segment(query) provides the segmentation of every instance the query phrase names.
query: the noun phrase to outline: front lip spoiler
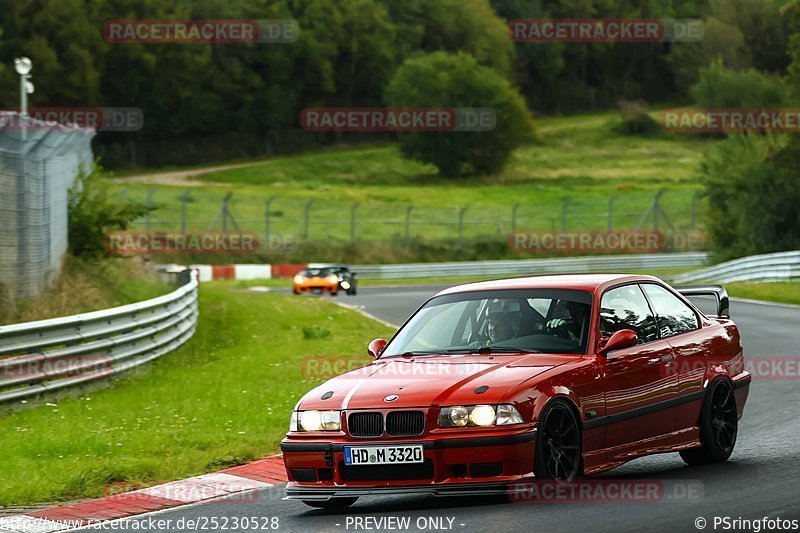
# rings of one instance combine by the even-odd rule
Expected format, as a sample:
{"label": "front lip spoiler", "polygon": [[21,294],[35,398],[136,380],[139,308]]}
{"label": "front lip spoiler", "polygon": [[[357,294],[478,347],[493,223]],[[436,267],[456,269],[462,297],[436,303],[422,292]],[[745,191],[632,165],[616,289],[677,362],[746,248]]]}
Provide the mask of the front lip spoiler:
{"label": "front lip spoiler", "polygon": [[496,495],[509,495],[509,486],[513,481],[498,483],[482,483],[435,485],[416,485],[397,487],[308,487],[287,486],[287,494],[282,500],[328,501],[335,498],[350,497],[419,494],[427,494],[440,497],[457,496]]}
{"label": "front lip spoiler", "polygon": [[[434,440],[422,441],[423,449],[439,449],[492,446],[524,444],[535,440],[537,430],[534,428],[526,432],[509,435],[451,438],[441,438]],[[281,446],[281,452],[343,452],[344,446],[387,445],[420,444],[419,441],[402,442],[398,441],[365,441],[334,443],[325,442],[282,441]]]}

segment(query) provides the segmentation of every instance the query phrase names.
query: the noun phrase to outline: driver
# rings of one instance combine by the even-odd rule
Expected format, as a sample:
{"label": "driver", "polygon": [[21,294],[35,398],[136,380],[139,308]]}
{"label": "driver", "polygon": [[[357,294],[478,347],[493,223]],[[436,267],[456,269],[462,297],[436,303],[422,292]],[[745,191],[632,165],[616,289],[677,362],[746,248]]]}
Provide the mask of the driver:
{"label": "driver", "polygon": [[486,307],[485,315],[488,322],[488,338],[485,345],[488,346],[512,339],[516,336],[515,327],[519,326],[521,319],[521,312],[519,302],[511,300],[496,300]]}

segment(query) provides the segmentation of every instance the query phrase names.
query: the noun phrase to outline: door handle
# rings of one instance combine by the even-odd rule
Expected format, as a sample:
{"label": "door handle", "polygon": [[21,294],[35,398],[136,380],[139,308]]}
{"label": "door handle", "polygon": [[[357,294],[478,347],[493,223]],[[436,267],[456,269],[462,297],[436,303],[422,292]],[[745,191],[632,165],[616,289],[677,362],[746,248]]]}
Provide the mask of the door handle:
{"label": "door handle", "polygon": [[675,359],[673,355],[669,354],[665,354],[667,355],[662,355],[660,358],[661,362],[667,364],[671,362]]}

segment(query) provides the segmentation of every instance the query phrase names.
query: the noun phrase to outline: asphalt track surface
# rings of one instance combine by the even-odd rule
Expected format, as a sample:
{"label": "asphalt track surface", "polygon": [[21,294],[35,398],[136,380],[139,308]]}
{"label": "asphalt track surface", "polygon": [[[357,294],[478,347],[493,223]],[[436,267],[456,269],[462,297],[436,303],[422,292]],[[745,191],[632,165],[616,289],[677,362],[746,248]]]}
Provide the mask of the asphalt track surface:
{"label": "asphalt track surface", "polygon": [[[263,531],[261,525],[270,517],[278,517],[278,531],[315,532],[372,531],[495,531],[499,532],[578,531],[699,531],[695,521],[703,517],[706,531],[759,531],[753,527],[725,528],[725,523],[714,524],[714,518],[800,520],[800,421],[800,383],[796,380],[753,380],[734,453],[727,463],[698,467],[686,466],[676,452],[637,459],[600,477],[613,480],[656,480],[677,497],[654,502],[565,502],[511,503],[495,497],[442,498],[431,496],[393,496],[362,498],[352,508],[337,512],[310,509],[298,501],[283,501],[283,486],[122,520],[139,524],[116,524],[118,530],[157,531],[147,527],[148,518],[169,519],[173,522],[167,531]],[[730,310],[742,333],[746,355],[798,356],[800,329],[800,308],[785,307],[733,301]],[[441,286],[361,288],[358,296],[338,299],[344,303],[361,306],[368,312],[390,323],[400,324]],[[692,493],[682,498],[684,488]],[[408,525],[397,523],[409,519]]]}

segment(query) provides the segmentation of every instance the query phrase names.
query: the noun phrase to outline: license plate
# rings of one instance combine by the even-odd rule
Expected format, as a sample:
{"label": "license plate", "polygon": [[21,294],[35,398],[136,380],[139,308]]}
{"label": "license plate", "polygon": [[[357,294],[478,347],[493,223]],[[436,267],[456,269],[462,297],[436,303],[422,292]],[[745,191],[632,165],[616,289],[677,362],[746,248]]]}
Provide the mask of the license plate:
{"label": "license plate", "polygon": [[423,447],[420,443],[413,445],[381,446],[368,447],[364,446],[353,447],[349,446],[344,446],[345,465],[349,466],[370,465],[400,464],[419,463],[424,462],[423,451]]}

